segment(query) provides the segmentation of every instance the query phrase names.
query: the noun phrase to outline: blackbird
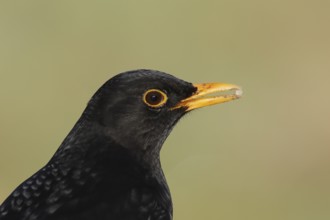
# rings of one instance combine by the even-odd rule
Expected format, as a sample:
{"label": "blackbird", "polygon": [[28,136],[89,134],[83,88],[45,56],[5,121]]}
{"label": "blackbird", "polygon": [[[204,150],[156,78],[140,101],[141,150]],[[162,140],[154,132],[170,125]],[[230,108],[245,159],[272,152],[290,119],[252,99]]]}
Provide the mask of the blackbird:
{"label": "blackbird", "polygon": [[[79,119],[48,163],[33,175],[16,188],[0,207],[0,220],[155,220],[171,220],[173,211],[170,192],[162,170],[159,156],[162,145],[172,129],[181,117],[191,110],[202,107],[225,102],[239,98],[241,94],[240,88],[235,85],[216,83],[192,84],[165,73],[153,70],[142,69],[118,74],[106,82],[93,96]],[[233,90],[227,94],[217,94],[211,97],[206,95],[229,90]]]}

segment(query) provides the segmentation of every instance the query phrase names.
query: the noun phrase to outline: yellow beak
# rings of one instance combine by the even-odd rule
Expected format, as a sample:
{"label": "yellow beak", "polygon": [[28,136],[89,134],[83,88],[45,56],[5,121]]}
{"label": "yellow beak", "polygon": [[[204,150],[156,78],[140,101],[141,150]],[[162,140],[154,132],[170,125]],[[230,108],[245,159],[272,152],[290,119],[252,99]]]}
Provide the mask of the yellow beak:
{"label": "yellow beak", "polygon": [[[203,107],[222,103],[237,99],[241,97],[242,93],[242,91],[240,87],[236,85],[231,84],[219,83],[203,83],[201,84],[193,84],[193,86],[197,88],[196,92],[191,96],[181,101],[175,106],[171,109],[175,109],[183,107],[188,111],[199,108]],[[219,92],[224,92],[226,91],[231,91],[234,93],[232,94],[228,94],[213,96],[205,96],[207,95]]]}

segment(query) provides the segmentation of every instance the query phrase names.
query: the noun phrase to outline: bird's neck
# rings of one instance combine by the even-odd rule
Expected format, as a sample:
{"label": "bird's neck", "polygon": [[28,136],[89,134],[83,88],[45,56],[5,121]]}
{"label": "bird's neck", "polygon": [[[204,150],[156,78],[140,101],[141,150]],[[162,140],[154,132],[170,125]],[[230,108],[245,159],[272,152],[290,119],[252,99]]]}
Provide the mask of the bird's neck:
{"label": "bird's neck", "polygon": [[74,174],[76,171],[80,171],[82,166],[85,169],[78,179],[73,179],[73,182],[85,182],[93,175],[93,181],[97,187],[95,189],[111,185],[115,187],[124,184],[127,190],[137,187],[144,187],[156,190],[159,197],[165,207],[171,207],[171,198],[169,189],[161,167],[158,151],[141,151],[124,147],[119,144],[112,138],[104,134],[103,130],[99,125],[87,120],[79,120],[62,144],[50,162],[50,164],[55,164],[59,170]]}
{"label": "bird's neck", "polygon": [[82,116],[75,125],[64,140],[54,156],[57,159],[62,160],[69,156],[71,161],[72,154],[77,163],[83,162],[86,163],[94,163],[96,157],[100,161],[103,157],[104,165],[117,160],[113,157],[119,154],[138,164],[146,170],[159,176],[163,175],[162,172],[160,160],[160,149],[163,142],[156,143],[161,146],[145,146],[147,147],[124,146],[111,136],[108,135],[104,128],[99,124],[83,115]]}

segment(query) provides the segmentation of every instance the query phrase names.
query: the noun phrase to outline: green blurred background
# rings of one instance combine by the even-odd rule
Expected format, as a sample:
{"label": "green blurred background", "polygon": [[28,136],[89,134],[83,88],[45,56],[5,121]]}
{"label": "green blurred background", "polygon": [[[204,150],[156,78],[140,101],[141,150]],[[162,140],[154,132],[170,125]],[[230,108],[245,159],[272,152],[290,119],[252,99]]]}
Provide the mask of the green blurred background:
{"label": "green blurred background", "polygon": [[242,85],[245,97],[237,101],[198,110],[183,119],[173,131],[162,150],[162,163],[173,195],[175,219],[277,220],[330,219],[330,39],[330,1],[318,0],[249,0],[159,1],[155,0],[123,1],[0,1],[0,204],[15,187],[45,164],[53,154],[80,115],[89,99],[100,85],[117,73],[138,68],[149,68],[165,71],[191,82],[205,82],[220,81]]}

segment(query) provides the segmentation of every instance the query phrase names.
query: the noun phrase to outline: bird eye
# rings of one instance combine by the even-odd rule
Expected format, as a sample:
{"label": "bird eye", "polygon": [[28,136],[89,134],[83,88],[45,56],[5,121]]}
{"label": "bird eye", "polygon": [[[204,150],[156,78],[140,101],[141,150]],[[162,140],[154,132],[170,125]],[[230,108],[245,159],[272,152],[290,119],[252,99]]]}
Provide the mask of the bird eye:
{"label": "bird eye", "polygon": [[151,107],[156,108],[161,107],[166,103],[167,99],[167,95],[163,92],[159,90],[155,89],[150,89],[144,93],[143,99],[144,103]]}

